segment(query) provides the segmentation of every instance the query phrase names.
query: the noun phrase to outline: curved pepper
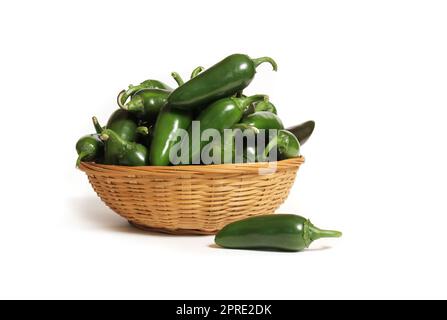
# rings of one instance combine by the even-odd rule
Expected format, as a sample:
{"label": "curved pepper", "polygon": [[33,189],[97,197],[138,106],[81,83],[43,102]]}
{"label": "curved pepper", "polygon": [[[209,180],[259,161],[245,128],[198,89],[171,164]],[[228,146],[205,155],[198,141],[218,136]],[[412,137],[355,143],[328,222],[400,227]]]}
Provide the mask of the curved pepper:
{"label": "curved pepper", "polygon": [[196,77],[188,81],[180,87],[174,90],[168,98],[168,102],[172,107],[187,110],[205,106],[212,102],[225,97],[231,96],[241,91],[248,86],[254,77],[256,72],[256,67],[265,62],[270,63],[275,71],[278,69],[275,61],[268,57],[264,57],[256,59],[252,59],[246,55],[242,54],[234,54],[229,56],[205,71],[201,73]]}
{"label": "curved pepper", "polygon": [[98,163],[102,162],[102,158],[104,155],[104,144],[100,138],[98,134],[89,134],[91,135],[86,135],[82,137],[77,141],[76,146],[78,157],[76,161],[76,166],[79,166],[81,161],[94,161]]}
{"label": "curved pepper", "polygon": [[111,129],[105,129],[100,136],[101,140],[105,141],[105,148],[106,154],[113,155],[108,159],[108,164],[130,166],[143,166],[148,164],[148,151],[146,147],[142,145],[135,142],[130,142],[123,139]]}
{"label": "curved pepper", "polygon": [[150,79],[144,81],[138,85],[134,86],[129,84],[129,88],[127,90],[123,90],[118,97],[118,105],[124,105],[129,97],[130,97],[137,92],[142,89],[160,89],[165,90],[172,91],[171,87],[162,82],[157,80]]}
{"label": "curved pepper", "polygon": [[188,111],[178,110],[171,108],[168,104],[162,107],[154,126],[150,151],[150,164],[156,166],[166,166],[170,164],[170,151],[172,147],[177,141],[179,129],[187,130],[192,121],[192,113]]}
{"label": "curved pepper", "polygon": [[341,237],[342,233],[338,231],[326,230],[322,230],[316,227],[307,219],[298,215],[286,214],[274,214],[270,215],[253,217],[232,223],[224,227],[215,237],[215,243],[221,247],[235,249],[273,250],[286,251],[300,251],[308,247],[315,240],[322,238]]}
{"label": "curved pepper", "polygon": [[303,145],[309,138],[312,134],[314,130],[315,126],[315,122],[311,120],[309,120],[299,125],[293,126],[286,129],[291,132],[296,136],[300,143],[300,145]]}
{"label": "curved pepper", "polygon": [[[267,99],[269,98],[265,95],[253,95],[253,96],[242,98],[231,97],[218,100],[210,105],[200,113],[196,120],[200,122],[200,138],[203,132],[208,129],[215,129],[221,132],[225,129],[231,128],[240,121],[243,116],[244,112],[249,105],[256,101]],[[193,150],[192,146],[191,129],[189,132],[191,156],[190,159],[192,164],[200,164],[200,153],[202,149],[207,142],[200,141],[200,148]]]}
{"label": "curved pepper", "polygon": [[285,159],[297,157],[300,155],[300,144],[297,138],[290,132],[286,130],[279,130],[276,135],[270,140],[264,151],[263,160],[267,159],[270,152],[275,148],[278,150],[280,158]]}

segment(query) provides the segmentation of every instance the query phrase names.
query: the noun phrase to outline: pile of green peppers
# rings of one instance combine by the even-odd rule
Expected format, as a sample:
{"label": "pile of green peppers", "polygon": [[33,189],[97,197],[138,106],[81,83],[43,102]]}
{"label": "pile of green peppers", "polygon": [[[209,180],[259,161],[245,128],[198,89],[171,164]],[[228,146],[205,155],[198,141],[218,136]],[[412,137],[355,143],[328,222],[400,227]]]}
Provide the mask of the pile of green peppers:
{"label": "pile of green peppers", "polygon": [[[189,80],[185,82],[178,73],[173,72],[172,76],[179,86],[175,89],[160,81],[151,79],[129,87],[118,94],[117,99],[118,107],[109,118],[105,126],[101,126],[96,117],[93,117],[94,132],[80,138],[75,145],[78,155],[76,162],[77,166],[83,161],[111,165],[134,166],[162,166],[173,165],[170,155],[174,145],[190,144],[188,162],[179,164],[209,164],[202,161],[201,153],[207,144],[200,140],[195,141],[191,131],[193,121],[200,121],[200,133],[211,128],[223,133],[224,129],[235,129],[248,130],[260,137],[260,132],[274,130],[276,134],[271,136],[264,133],[265,148],[261,154],[256,146],[244,146],[242,162],[270,161],[269,156],[272,150],[276,151],[280,160],[300,156],[300,148],[311,136],[315,125],[314,121],[308,121],[296,126],[285,129],[276,108],[267,95],[261,94],[247,96],[242,93],[252,81],[256,73],[256,68],[263,63],[269,63],[276,72],[277,63],[270,56],[253,59],[244,54],[232,54],[206,70],[202,67],[195,68],[192,72]],[[232,162],[238,162],[235,148],[225,148],[229,142],[223,139],[211,145],[211,153],[221,159],[228,159]],[[191,139],[183,139],[179,134],[182,128]],[[194,144],[199,148],[191,148]]]}

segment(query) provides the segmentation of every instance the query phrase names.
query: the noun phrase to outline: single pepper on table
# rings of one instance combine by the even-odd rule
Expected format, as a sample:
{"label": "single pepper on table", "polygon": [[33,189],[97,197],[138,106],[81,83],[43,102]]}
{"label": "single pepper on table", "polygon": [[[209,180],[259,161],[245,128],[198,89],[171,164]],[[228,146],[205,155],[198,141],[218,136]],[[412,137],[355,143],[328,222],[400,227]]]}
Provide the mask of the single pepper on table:
{"label": "single pepper on table", "polygon": [[323,230],[316,227],[307,219],[301,216],[289,214],[273,214],[262,216],[252,217],[232,223],[224,227],[215,237],[215,243],[221,247],[235,249],[273,250],[284,251],[300,251],[308,247],[314,241],[321,238],[341,237],[342,233],[338,231],[328,230]]}

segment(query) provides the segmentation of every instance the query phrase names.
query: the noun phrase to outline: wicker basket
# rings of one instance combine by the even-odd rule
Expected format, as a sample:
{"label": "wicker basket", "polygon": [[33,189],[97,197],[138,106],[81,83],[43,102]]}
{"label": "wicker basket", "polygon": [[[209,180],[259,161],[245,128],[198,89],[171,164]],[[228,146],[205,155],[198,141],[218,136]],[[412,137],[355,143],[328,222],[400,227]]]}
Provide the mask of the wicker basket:
{"label": "wicker basket", "polygon": [[[268,164],[262,163],[210,165],[206,166],[175,166],[159,167],[155,166],[135,167],[114,166],[91,163],[81,163],[80,169],[86,173],[95,191],[108,207],[126,219],[133,225],[140,228],[176,234],[214,234],[229,223],[248,217],[273,213],[286,199],[295,179],[298,168],[304,162],[304,158],[300,157]],[[274,164],[274,170],[268,169]]]}

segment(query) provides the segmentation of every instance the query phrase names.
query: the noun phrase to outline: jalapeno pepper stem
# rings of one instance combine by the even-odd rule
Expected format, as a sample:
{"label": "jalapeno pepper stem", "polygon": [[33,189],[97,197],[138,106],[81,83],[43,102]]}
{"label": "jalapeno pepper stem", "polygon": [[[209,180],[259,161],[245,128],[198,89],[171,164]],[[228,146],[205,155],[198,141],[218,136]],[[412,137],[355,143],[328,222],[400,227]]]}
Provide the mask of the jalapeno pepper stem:
{"label": "jalapeno pepper stem", "polygon": [[308,225],[308,226],[310,234],[310,240],[313,241],[322,238],[337,238],[342,236],[342,232],[334,230],[326,230],[320,229],[316,227],[311,224]]}
{"label": "jalapeno pepper stem", "polygon": [[123,90],[119,93],[117,97],[117,101],[118,105],[122,108],[125,104],[128,99],[128,98],[141,89],[145,88],[143,87],[145,86],[141,84],[135,86],[131,84],[132,85],[129,85],[127,90]]}
{"label": "jalapeno pepper stem", "polygon": [[122,107],[122,109],[135,112],[140,112],[144,111],[144,106],[143,99],[141,96],[137,95],[138,96],[135,96],[127,103]]}
{"label": "jalapeno pepper stem", "polygon": [[115,140],[118,142],[123,143],[124,145],[125,141],[122,138],[117,135],[113,130],[109,129],[104,129],[101,134],[100,137],[101,140],[106,141],[110,139]]}
{"label": "jalapeno pepper stem", "polygon": [[80,163],[85,157],[89,155],[89,152],[84,151],[80,153],[76,161],[76,167],[79,167]]}
{"label": "jalapeno pepper stem", "polygon": [[244,112],[245,112],[246,109],[249,108],[252,103],[263,100],[264,101],[268,101],[269,99],[270,98],[266,95],[253,95],[253,96],[238,98],[241,102],[241,107]]}
{"label": "jalapeno pepper stem", "polygon": [[144,126],[139,126],[141,127],[137,127],[136,132],[139,134],[146,136],[149,134],[149,130],[148,127]]}
{"label": "jalapeno pepper stem", "polygon": [[99,123],[98,119],[97,119],[95,115],[94,117],[93,115],[92,120],[96,133],[101,134],[103,130],[103,129]]}
{"label": "jalapeno pepper stem", "polygon": [[100,134],[100,139],[105,142],[110,141],[107,143],[112,143],[116,145],[117,146],[119,146],[120,152],[125,152],[126,148],[128,147],[130,143],[124,140],[116,133],[113,130],[109,129],[104,129],[101,135]]}
{"label": "jalapeno pepper stem", "polygon": [[117,102],[118,106],[122,109],[125,109],[125,104],[129,96],[126,91],[127,90],[123,90],[121,91],[120,91],[117,97]]}
{"label": "jalapeno pepper stem", "polygon": [[172,72],[171,75],[177,83],[179,87],[180,86],[184,84],[184,80],[181,77],[177,72]]}
{"label": "jalapeno pepper stem", "polygon": [[204,70],[204,67],[200,66],[197,67],[193,70],[191,74],[190,79],[193,79],[194,78]]}
{"label": "jalapeno pepper stem", "polygon": [[259,57],[261,58],[252,59],[253,62],[255,66],[255,68],[259,66],[261,64],[266,62],[270,64],[275,72],[276,70],[277,72],[277,64],[272,58],[268,57]]}

